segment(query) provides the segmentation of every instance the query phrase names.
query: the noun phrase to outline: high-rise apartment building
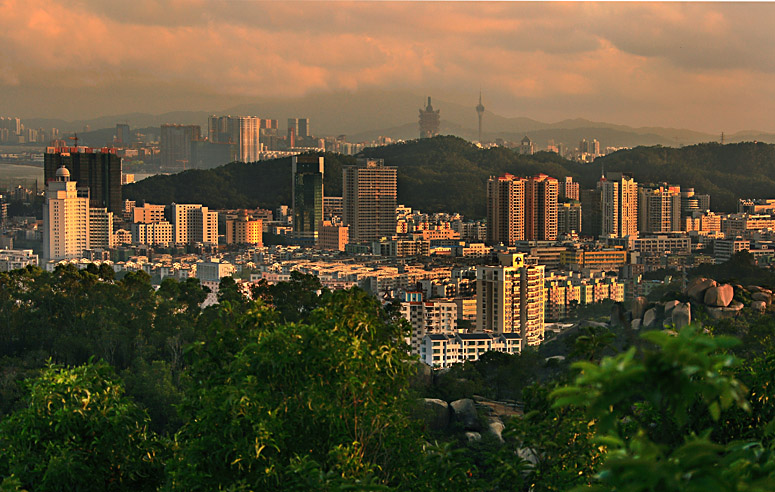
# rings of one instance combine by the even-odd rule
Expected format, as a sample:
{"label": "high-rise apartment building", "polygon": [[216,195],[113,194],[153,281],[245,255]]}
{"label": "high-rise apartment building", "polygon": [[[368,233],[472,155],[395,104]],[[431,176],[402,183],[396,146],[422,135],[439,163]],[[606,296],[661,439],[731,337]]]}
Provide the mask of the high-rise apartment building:
{"label": "high-rise apartment building", "polygon": [[104,148],[97,150],[85,147],[48,147],[44,156],[44,177],[46,182],[55,180],[58,169],[64,165],[67,169],[73,182],[77,183],[83,197],[88,195],[90,208],[106,208],[115,214],[121,214],[123,209],[121,186],[122,168],[121,158],[116,155],[116,149],[110,148]]}
{"label": "high-rise apartment building", "polygon": [[89,248],[96,248],[109,249],[113,247],[113,213],[104,208],[89,208]]}
{"label": "high-rise apartment building", "polygon": [[557,236],[557,230],[558,180],[543,173],[527,179],[525,186],[525,240],[554,241]]}
{"label": "high-rise apartment building", "polygon": [[638,228],[641,233],[661,233],[677,231],[681,231],[683,227],[681,202],[682,196],[680,186],[672,186],[665,183],[656,186],[640,187],[639,192],[638,212],[639,212]]}
{"label": "high-rise apartment building", "polygon": [[334,224],[328,220],[324,220],[321,224],[317,245],[318,249],[341,251],[345,251],[345,247],[349,242],[349,226],[345,226],[340,224]]}
{"label": "high-rise apartment building", "polygon": [[288,129],[287,131],[289,143],[291,140],[291,133],[297,146],[299,142],[303,143],[308,139],[312,137],[310,130],[310,125],[309,118],[288,118]]}
{"label": "high-rise apartment building", "polygon": [[173,229],[172,224],[165,220],[152,223],[142,223],[138,222],[131,225],[131,241],[135,244],[160,245],[167,246],[173,242]]}
{"label": "high-rise apartment building", "polygon": [[195,243],[200,243],[214,245],[218,245],[218,216],[217,212],[211,211],[206,207],[199,204],[179,204],[173,203],[170,207],[170,221],[173,227],[173,237],[174,243],[180,244]]}
{"label": "high-rise apartment building", "polygon": [[559,198],[564,199],[580,200],[580,190],[579,183],[573,181],[573,177],[568,176],[564,178],[564,181],[559,181]]}
{"label": "high-rise apartment building", "polygon": [[580,202],[573,200],[575,201],[560,203],[558,205],[558,234],[582,233],[582,207]]}
{"label": "high-rise apartment building", "polygon": [[208,131],[210,143],[230,143],[237,146],[236,159],[241,162],[254,162],[259,160],[259,154],[262,149],[260,137],[262,125],[267,126],[260,117],[249,116],[245,117],[239,116],[212,116],[208,120]]}
{"label": "high-rise apartment building", "polygon": [[514,243],[525,239],[525,179],[508,174],[498,177],[492,177],[488,180],[487,189],[487,236],[489,244],[497,244],[501,243],[508,246],[514,245]]}
{"label": "high-rise apartment building", "polygon": [[115,141],[117,145],[122,146],[129,146],[132,142],[132,138],[130,132],[130,128],[129,124],[124,123],[120,123],[116,125],[116,135]]}
{"label": "high-rise apartment building", "polygon": [[314,243],[318,236],[320,225],[323,220],[324,206],[323,190],[324,158],[313,155],[292,156],[292,200],[294,237],[298,240]]}
{"label": "high-rise apartment building", "polygon": [[557,220],[558,180],[543,174],[528,178],[523,178],[507,174],[500,177],[490,177],[487,186],[488,241],[492,244],[514,245],[515,241],[530,240],[555,240],[557,236]]}
{"label": "high-rise apartment building", "polygon": [[251,219],[246,210],[241,210],[236,219],[227,219],[226,224],[226,244],[252,244],[260,247],[263,246],[263,224],[262,220],[255,220]]}
{"label": "high-rise apartment building", "polygon": [[377,241],[384,237],[392,237],[396,230],[397,182],[397,168],[384,165],[383,159],[372,159],[358,159],[356,165],[344,166],[342,170],[343,176],[343,223],[349,226],[350,242],[368,242]]}
{"label": "high-rise apartment building", "polygon": [[605,237],[612,236],[617,237],[634,236],[638,234],[637,222],[638,218],[638,192],[637,183],[633,178],[620,173],[608,173],[597,183],[601,193],[601,235]]}
{"label": "high-rise apartment building", "polygon": [[132,222],[137,223],[145,223],[147,224],[159,222],[165,220],[165,206],[163,205],[151,204],[147,203],[140,207],[135,206],[130,209]]}
{"label": "high-rise apartment building", "polygon": [[430,138],[438,135],[440,124],[440,110],[434,110],[431,101],[431,97],[428,97],[426,109],[419,109],[419,122],[420,138]]}
{"label": "high-rise apartment building", "polygon": [[75,181],[70,181],[70,173],[66,167],[62,165],[55,173],[54,179],[47,182],[45,200],[43,207],[43,261],[80,258],[84,250],[89,249],[89,198],[79,196]]}
{"label": "high-rise apartment building", "polygon": [[524,254],[499,254],[499,266],[477,266],[477,330],[494,334],[519,333],[522,339],[522,346],[540,344],[544,336],[545,302],[544,265],[527,265]]}
{"label": "high-rise apartment building", "polygon": [[192,168],[192,142],[197,141],[201,139],[201,129],[199,125],[161,124],[160,145],[160,151],[161,167],[165,170],[176,171],[180,171]]}

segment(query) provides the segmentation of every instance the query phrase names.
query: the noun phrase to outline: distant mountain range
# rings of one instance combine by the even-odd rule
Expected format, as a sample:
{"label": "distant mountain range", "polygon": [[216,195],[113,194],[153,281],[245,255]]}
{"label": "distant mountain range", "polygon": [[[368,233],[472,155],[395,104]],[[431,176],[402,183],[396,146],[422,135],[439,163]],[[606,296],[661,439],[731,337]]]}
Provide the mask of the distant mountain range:
{"label": "distant mountain range", "polygon": [[[210,113],[202,111],[182,111],[159,114],[134,113],[106,116],[88,120],[68,121],[53,119],[24,119],[26,125],[37,128],[55,127],[67,132],[77,131],[83,133],[86,124],[93,130],[114,128],[116,123],[127,122],[134,128],[157,127],[165,123],[197,124],[206,130],[208,114],[254,115],[280,120],[280,129],[284,134],[287,117],[310,117],[312,134],[324,136],[345,134],[350,142],[370,141],[379,136],[408,140],[418,137],[417,115],[419,109],[425,105],[426,97],[404,91],[364,91],[314,95],[293,99],[267,99]],[[633,127],[593,121],[579,118],[547,123],[523,117],[508,118],[486,110],[483,119],[483,138],[489,142],[497,138],[517,142],[526,135],[531,138],[539,149],[545,148],[550,138],[573,149],[582,138],[600,140],[601,147],[614,146],[661,145],[675,147],[719,140],[720,136],[684,129],[656,127]],[[433,99],[433,107],[441,111],[441,134],[459,136],[469,141],[477,138],[477,117],[473,103],[470,107],[442,100]],[[752,130],[726,135],[725,142],[757,141],[775,143],[775,134]]]}

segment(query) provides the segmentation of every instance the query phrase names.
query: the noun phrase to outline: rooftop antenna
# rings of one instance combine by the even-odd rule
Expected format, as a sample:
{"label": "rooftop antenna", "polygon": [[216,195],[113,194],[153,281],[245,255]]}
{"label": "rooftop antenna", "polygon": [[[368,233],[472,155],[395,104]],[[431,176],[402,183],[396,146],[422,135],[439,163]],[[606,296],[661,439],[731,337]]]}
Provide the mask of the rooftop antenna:
{"label": "rooftop antenna", "polygon": [[723,131],[722,130],[721,137],[721,145],[724,145],[725,140],[725,136]]}

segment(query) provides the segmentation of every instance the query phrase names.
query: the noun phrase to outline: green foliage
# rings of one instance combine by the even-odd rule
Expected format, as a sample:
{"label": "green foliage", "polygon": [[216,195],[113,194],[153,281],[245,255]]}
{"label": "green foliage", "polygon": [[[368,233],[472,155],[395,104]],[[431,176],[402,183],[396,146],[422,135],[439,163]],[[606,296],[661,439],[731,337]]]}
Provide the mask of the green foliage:
{"label": "green foliage", "polygon": [[[221,323],[209,338],[191,348],[191,378],[181,408],[185,422],[177,437],[179,452],[172,468],[172,488],[189,490],[239,487],[241,483],[262,489],[280,489],[291,486],[285,479],[297,468],[315,468],[315,480],[336,476],[349,483],[390,483],[399,480],[403,462],[412,456],[405,451],[416,444],[416,429],[409,417],[409,380],[412,371],[403,348],[395,343],[402,338],[402,328],[392,323],[376,299],[359,290],[324,293],[317,307],[297,323],[280,322],[268,309],[257,304],[231,323]],[[234,345],[236,337],[245,341]]]}
{"label": "green foliage", "polygon": [[12,414],[0,423],[0,475],[14,474],[24,486],[42,491],[66,488],[78,490],[132,490],[154,488],[160,485],[163,477],[164,446],[148,428],[149,416],[124,395],[121,383],[106,363],[96,363],[68,369],[50,364],[39,378],[29,381],[29,394],[26,407]]}
{"label": "green foliage", "polygon": [[645,348],[639,353],[633,348],[614,357],[606,357],[598,364],[579,362],[573,365],[579,372],[574,384],[553,391],[554,408],[581,408],[596,425],[595,441],[606,449],[606,457],[596,477],[599,485],[594,490],[648,491],[653,490],[770,490],[775,484],[775,460],[772,451],[759,443],[737,441],[718,443],[711,439],[711,430],[697,430],[697,424],[704,421],[720,422],[722,411],[737,409],[749,413],[750,406],[745,397],[748,389],[732,374],[737,360],[726,351],[738,343],[735,339],[721,336],[715,337],[704,334],[696,326],[689,326],[676,333],[653,331],[641,335],[656,348]]}

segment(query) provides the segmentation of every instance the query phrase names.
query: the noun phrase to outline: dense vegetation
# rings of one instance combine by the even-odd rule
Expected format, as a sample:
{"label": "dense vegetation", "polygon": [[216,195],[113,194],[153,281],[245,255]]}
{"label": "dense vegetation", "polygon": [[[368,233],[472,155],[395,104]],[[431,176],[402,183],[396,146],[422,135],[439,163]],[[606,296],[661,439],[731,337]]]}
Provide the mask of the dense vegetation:
{"label": "dense vegetation", "polygon": [[[727,490],[765,491],[775,488],[775,432],[772,378],[775,373],[775,318],[750,313],[709,327],[639,333],[622,328],[588,327],[517,357],[496,353],[436,375],[433,382],[423,381],[402,342],[407,327],[393,306],[382,307],[376,299],[359,290],[327,292],[314,277],[294,274],[290,282],[255,287],[250,301],[230,278],[221,282],[219,305],[200,310],[205,294],[196,281],[165,280],[156,292],[144,273],[132,273],[116,282],[109,268],[78,271],[69,265],[50,274],[34,268],[0,274],[0,403],[0,490],[387,490],[563,491],[592,485],[598,490],[646,491]],[[474,395],[523,400],[525,415],[506,422],[502,443],[489,435],[472,443],[455,430],[435,432],[429,428],[418,397],[461,398]],[[561,352],[567,357],[546,359],[547,351]]]}
{"label": "dense vegetation", "polygon": [[[775,185],[775,146],[761,143],[744,143],[724,145],[709,143],[680,148],[644,147],[620,151],[589,164],[582,164],[566,160],[553,153],[542,152],[526,157],[506,148],[480,149],[457,137],[437,137],[364,150],[363,155],[382,159],[398,168],[398,202],[428,212],[459,212],[471,218],[481,218],[486,214],[485,183],[490,176],[508,172],[517,175],[531,175],[542,173],[557,177],[572,176],[586,187],[594,187],[603,170],[630,172],[640,182],[668,182],[695,189],[696,193],[711,193],[713,210],[736,211],[738,197],[770,197]],[[272,209],[281,204],[290,204],[291,194],[290,157],[248,164],[233,163],[210,170],[192,170],[169,176],[156,176],[124,187],[125,198],[156,203],[202,203],[214,208],[266,207]],[[354,161],[352,157],[326,153],[325,191],[328,196],[341,196],[341,166]]]}

